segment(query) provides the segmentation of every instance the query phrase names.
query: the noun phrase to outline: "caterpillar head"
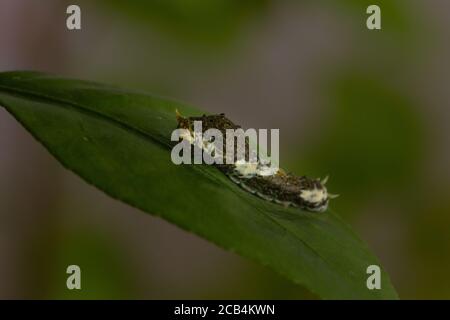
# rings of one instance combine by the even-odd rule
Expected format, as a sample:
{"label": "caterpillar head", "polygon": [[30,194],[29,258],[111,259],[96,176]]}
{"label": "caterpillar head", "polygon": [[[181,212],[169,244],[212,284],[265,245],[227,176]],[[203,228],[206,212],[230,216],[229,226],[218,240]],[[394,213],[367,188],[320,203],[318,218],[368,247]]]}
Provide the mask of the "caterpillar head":
{"label": "caterpillar head", "polygon": [[321,181],[317,180],[312,181],[307,188],[301,190],[298,196],[302,207],[309,211],[318,212],[323,212],[327,210],[330,198],[331,199],[335,198],[339,195],[329,194],[325,185],[329,177],[327,177]]}

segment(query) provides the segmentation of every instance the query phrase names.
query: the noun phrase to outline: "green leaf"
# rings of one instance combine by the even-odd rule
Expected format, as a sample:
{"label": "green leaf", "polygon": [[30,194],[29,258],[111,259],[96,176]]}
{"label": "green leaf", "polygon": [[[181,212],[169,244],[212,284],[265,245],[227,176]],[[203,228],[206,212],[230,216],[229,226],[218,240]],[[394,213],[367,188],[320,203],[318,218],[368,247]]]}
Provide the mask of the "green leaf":
{"label": "green leaf", "polygon": [[369,265],[381,265],[367,247],[335,213],[311,213],[284,207],[264,201],[242,190],[214,167],[203,165],[174,165],[170,158],[170,135],[176,124],[174,109],[178,108],[183,114],[193,115],[201,112],[185,105],[145,94],[127,91],[104,85],[75,80],[69,80],[33,72],[0,72],[0,103],[38,140],[66,167],[111,196],[149,213],[159,216],[220,246],[255,260],[274,269],[296,283],[303,285],[323,298],[342,298],[387,299],[398,298],[388,276],[382,269],[381,277],[382,285],[381,290],[368,290],[366,286],[367,275],[366,270]]}

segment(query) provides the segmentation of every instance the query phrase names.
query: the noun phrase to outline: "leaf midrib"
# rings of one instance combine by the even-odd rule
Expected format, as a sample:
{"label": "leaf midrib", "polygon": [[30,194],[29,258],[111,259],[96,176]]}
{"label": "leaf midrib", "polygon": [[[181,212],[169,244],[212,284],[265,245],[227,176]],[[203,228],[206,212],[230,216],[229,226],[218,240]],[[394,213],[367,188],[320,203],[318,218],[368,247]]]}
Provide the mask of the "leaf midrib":
{"label": "leaf midrib", "polygon": [[21,97],[27,97],[45,101],[46,103],[60,105],[67,107],[71,107],[79,111],[101,119],[111,123],[117,125],[123,129],[133,132],[135,134],[150,140],[166,148],[170,148],[170,144],[165,141],[164,140],[151,135],[147,132],[120,120],[102,113],[98,112],[71,101],[59,98],[49,95],[38,93],[32,91],[21,89],[14,88],[4,85],[0,85],[0,92],[2,91],[7,93]]}

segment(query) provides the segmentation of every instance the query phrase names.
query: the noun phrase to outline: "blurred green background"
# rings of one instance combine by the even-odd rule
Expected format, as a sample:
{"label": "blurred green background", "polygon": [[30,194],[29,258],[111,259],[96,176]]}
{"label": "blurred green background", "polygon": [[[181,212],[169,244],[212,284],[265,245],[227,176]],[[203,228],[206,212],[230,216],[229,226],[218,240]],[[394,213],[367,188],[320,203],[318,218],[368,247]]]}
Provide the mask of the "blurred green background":
{"label": "blurred green background", "polygon": [[[450,126],[450,62],[450,2],[442,0],[331,1],[259,0],[192,0],[76,1],[82,12],[82,31],[68,31],[65,24],[68,1],[0,0],[0,71],[32,69],[138,89],[188,102],[210,112],[222,112],[245,127],[280,129],[282,168],[315,177],[330,174],[329,190],[342,196],[332,203],[332,208],[351,224],[381,260],[401,298],[450,299],[450,279],[446,274],[450,268]],[[170,224],[111,199],[62,168],[4,109],[0,109],[0,298],[154,298],[158,299],[237,298],[317,298],[306,290],[289,282],[268,269],[219,248]],[[366,27],[366,7],[378,3],[382,12],[382,31],[369,31]],[[78,264],[82,271],[82,291],[66,290],[66,266]]]}

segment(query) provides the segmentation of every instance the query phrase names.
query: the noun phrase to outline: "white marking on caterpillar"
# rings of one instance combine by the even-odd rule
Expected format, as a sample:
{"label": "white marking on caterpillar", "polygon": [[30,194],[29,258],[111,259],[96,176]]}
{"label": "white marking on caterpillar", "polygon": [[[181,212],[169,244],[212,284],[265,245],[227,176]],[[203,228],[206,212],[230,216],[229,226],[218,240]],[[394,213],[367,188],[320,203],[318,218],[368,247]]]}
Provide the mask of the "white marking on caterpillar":
{"label": "white marking on caterpillar", "polygon": [[257,191],[253,189],[244,183],[242,183],[240,184],[243,189],[253,194],[257,193],[255,192]]}
{"label": "white marking on caterpillar", "polygon": [[328,195],[327,196],[327,191],[324,187],[323,189],[310,189],[302,190],[300,194],[300,197],[304,200],[308,202],[313,204],[316,203],[318,204],[322,202],[327,199]]}
{"label": "white marking on caterpillar", "polygon": [[228,175],[229,178],[235,183],[239,185],[241,184],[241,180],[240,180],[236,177],[232,175]]}
{"label": "white marking on caterpillar", "polygon": [[257,192],[256,195],[263,199],[267,201],[274,201],[274,198],[264,194],[260,192]]}
{"label": "white marking on caterpillar", "polygon": [[287,201],[282,201],[277,199],[273,200],[275,201],[275,203],[282,205],[285,207],[289,207],[291,205],[295,205],[291,202]]}
{"label": "white marking on caterpillar", "polygon": [[244,178],[248,177],[249,178],[256,175],[258,173],[257,168],[258,167],[258,163],[247,162],[243,159],[240,159],[235,162],[234,166],[235,166],[234,170],[241,176]]}

